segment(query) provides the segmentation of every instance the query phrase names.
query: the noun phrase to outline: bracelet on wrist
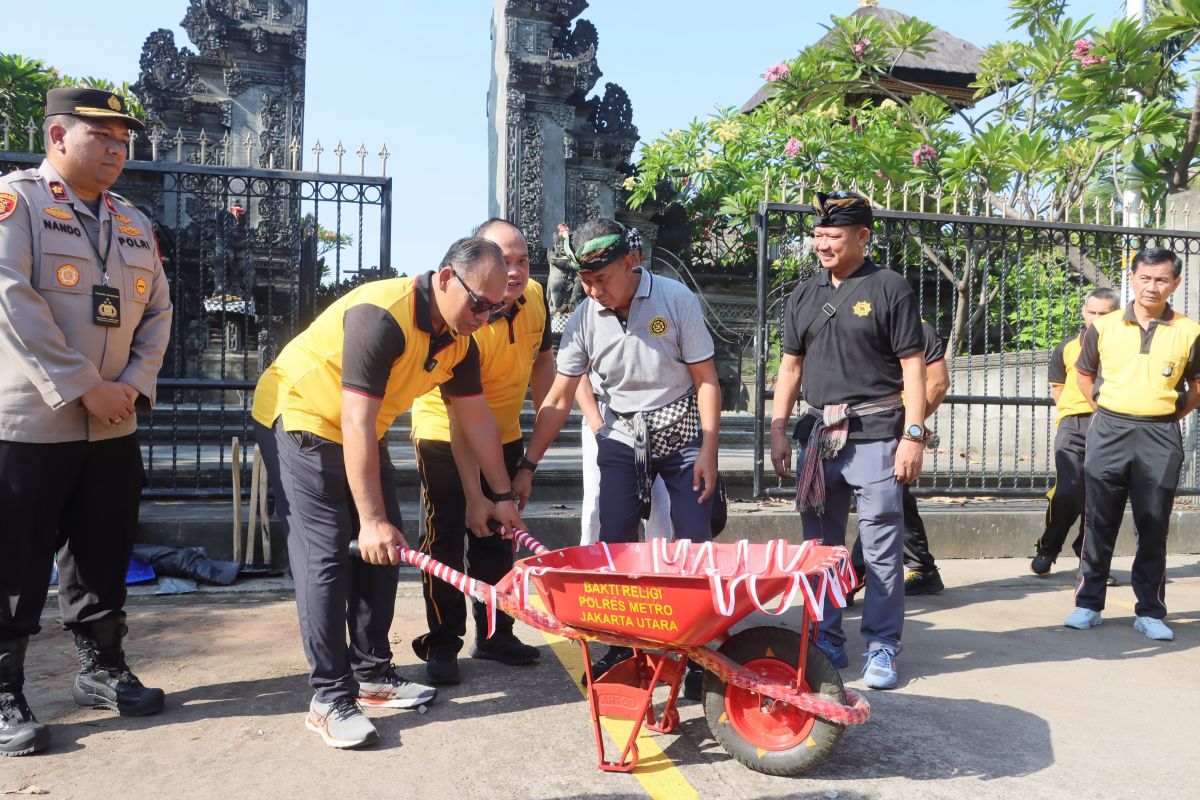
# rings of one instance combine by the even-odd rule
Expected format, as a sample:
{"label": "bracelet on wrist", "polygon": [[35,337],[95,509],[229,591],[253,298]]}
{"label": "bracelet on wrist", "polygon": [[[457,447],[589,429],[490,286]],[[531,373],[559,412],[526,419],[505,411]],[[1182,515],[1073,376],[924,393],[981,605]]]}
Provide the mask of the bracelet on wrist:
{"label": "bracelet on wrist", "polygon": [[522,456],[517,464],[517,470],[526,469],[532,473],[536,472],[538,465],[538,463],[531,460],[523,456]]}

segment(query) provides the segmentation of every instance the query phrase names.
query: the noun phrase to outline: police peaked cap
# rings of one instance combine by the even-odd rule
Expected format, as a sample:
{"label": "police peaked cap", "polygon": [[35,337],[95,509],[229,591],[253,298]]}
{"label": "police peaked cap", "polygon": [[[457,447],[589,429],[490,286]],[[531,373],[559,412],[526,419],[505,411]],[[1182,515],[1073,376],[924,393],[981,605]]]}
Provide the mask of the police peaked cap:
{"label": "police peaked cap", "polygon": [[863,196],[849,191],[836,191],[828,194],[816,192],[812,203],[816,214],[815,226],[830,227],[860,225],[870,227],[873,221],[873,212],[870,202]]}
{"label": "police peaked cap", "polygon": [[124,98],[114,93],[99,89],[75,87],[50,89],[47,93],[44,116],[71,115],[91,119],[118,119],[124,122],[128,128],[141,132],[145,130],[144,123],[128,113]]}

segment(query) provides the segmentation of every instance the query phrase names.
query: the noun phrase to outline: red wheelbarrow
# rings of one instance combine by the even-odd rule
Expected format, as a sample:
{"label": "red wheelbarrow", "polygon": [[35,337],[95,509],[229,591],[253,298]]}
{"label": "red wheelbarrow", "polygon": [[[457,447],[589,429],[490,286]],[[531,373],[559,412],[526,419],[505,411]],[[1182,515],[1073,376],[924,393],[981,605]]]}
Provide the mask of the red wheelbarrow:
{"label": "red wheelbarrow", "polygon": [[[521,561],[495,586],[474,580],[421,553],[400,547],[401,560],[445,581],[485,604],[493,621],[497,608],[543,631],[579,642],[587,675],[587,691],[601,770],[631,772],[639,761],[636,740],[643,725],[653,731],[670,732],[679,722],[676,702],[688,659],[704,667],[704,711],[714,737],[729,754],[753,770],[774,775],[798,775],[821,763],[832,752],[846,725],[863,724],[871,712],[863,696],[844,688],[838,672],[814,643],[816,628],[827,606],[846,607],[845,593],[856,583],[846,548],[772,541],[764,544],[654,540],[646,543],[588,545],[549,551],[523,531],[513,538],[535,554]],[[755,610],[780,615],[799,598],[804,618],[799,632],[779,627],[753,627],[730,635],[730,629]],[[632,648],[633,655],[593,680],[588,645],[593,641]],[[607,760],[600,722],[602,716],[631,720],[634,724],[618,760]],[[666,687],[666,703],[656,708],[653,694],[658,686]]]}

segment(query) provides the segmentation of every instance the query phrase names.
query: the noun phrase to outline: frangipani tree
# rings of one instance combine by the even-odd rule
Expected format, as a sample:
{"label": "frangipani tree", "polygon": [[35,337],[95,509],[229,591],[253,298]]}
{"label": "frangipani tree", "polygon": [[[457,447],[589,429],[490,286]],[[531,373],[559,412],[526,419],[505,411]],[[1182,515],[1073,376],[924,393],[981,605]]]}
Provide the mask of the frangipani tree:
{"label": "frangipani tree", "polygon": [[[1066,17],[1064,0],[1011,0],[1011,38],[988,47],[974,85],[981,105],[966,110],[896,76],[896,62],[905,54],[924,55],[932,46],[932,26],[914,17],[887,26],[871,15],[832,16],[826,40],[765,71],[774,96],[747,115],[727,108],[645,145],[637,174],[626,183],[634,209],[654,198],[665,181],[673,187],[693,220],[692,260],[748,264],[754,257],[753,215],[766,195],[773,201],[796,202],[806,188],[856,185],[882,206],[903,194],[919,198],[923,210],[966,210],[973,204],[1004,216],[1063,220],[1111,201],[1125,188],[1137,189],[1146,205],[1160,205],[1165,195],[1186,188],[1198,174],[1197,143],[1200,139],[1200,81],[1190,61],[1200,42],[1200,0],[1158,0],[1145,27],[1124,17],[1102,25]],[[1076,254],[1069,265],[1087,282],[1105,284],[1107,280]],[[961,293],[971,282],[970,263],[963,274],[941,270]],[[966,318],[954,328],[960,345]]]}

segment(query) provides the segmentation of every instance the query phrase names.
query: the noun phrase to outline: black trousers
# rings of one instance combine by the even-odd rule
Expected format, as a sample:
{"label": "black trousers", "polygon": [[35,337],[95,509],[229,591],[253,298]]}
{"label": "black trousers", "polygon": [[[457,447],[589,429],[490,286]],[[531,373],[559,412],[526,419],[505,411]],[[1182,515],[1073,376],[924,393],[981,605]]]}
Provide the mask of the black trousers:
{"label": "black trousers", "polygon": [[[449,441],[418,440],[415,444],[416,458],[422,483],[425,518],[425,530],[420,543],[420,551],[445,564],[478,580],[494,585],[511,570],[514,559],[512,542],[497,535],[480,538],[468,531],[466,525],[466,500]],[[434,654],[444,655],[455,654],[461,650],[466,629],[466,599],[463,593],[441,580],[422,572],[428,632],[413,641],[413,650],[426,661]],[[503,445],[504,459],[511,478],[515,474],[516,467],[524,452],[523,441],[519,439]],[[487,634],[487,614],[484,605],[473,600],[472,609],[477,637],[481,639]],[[497,610],[496,617],[496,633],[512,631],[513,618]],[[488,494],[491,490],[481,475],[481,483]]]}
{"label": "black trousers", "polygon": [[1136,546],[1131,581],[1136,600],[1136,615],[1162,619],[1166,614],[1164,595],[1168,525],[1183,460],[1182,440],[1178,423],[1174,421],[1148,422],[1119,417],[1100,410],[1094,417],[1088,432],[1085,462],[1086,498],[1085,530],[1081,563],[1081,579],[1076,594],[1076,606],[1099,611],[1104,609],[1107,579],[1114,547],[1128,498],[1133,518]]}
{"label": "black trousers", "polygon": [[[1055,484],[1046,495],[1049,501],[1046,513],[1044,533],[1035,545],[1037,553],[1043,553],[1053,558],[1057,557],[1075,523],[1083,514],[1085,502],[1084,460],[1085,456],[1087,431],[1092,418],[1091,414],[1066,416],[1059,424],[1054,444],[1055,470]],[[1081,553],[1082,525],[1072,545],[1077,556]]]}
{"label": "black trousers", "polygon": [[[271,430],[254,422],[255,441],[262,453],[279,518],[286,534],[289,562],[293,576],[302,643],[310,668],[310,682],[320,702],[328,703],[342,696],[357,696],[359,681],[373,680],[390,666],[392,654],[388,634],[393,620],[399,567],[371,565],[349,555],[349,542],[358,535],[359,523],[348,482],[342,445],[307,432],[286,432],[278,419]],[[379,442],[380,479],[388,521],[404,530],[396,492],[395,473],[384,439]]]}
{"label": "black trousers", "polygon": [[[902,505],[904,524],[904,561],[907,570],[917,570],[923,573],[929,573],[936,570],[936,562],[929,548],[926,530],[915,498],[906,484],[902,493]],[[852,551],[852,563],[858,576],[862,579],[865,575],[865,563],[861,538],[856,538]]]}
{"label": "black trousers", "polygon": [[125,579],[137,529],[141,488],[146,484],[143,464],[136,434],[108,440],[42,444],[0,441],[0,587],[5,601],[0,604],[0,641],[36,635],[47,595],[54,554],[58,554],[60,610],[64,626],[70,629],[109,617],[124,619]]}

